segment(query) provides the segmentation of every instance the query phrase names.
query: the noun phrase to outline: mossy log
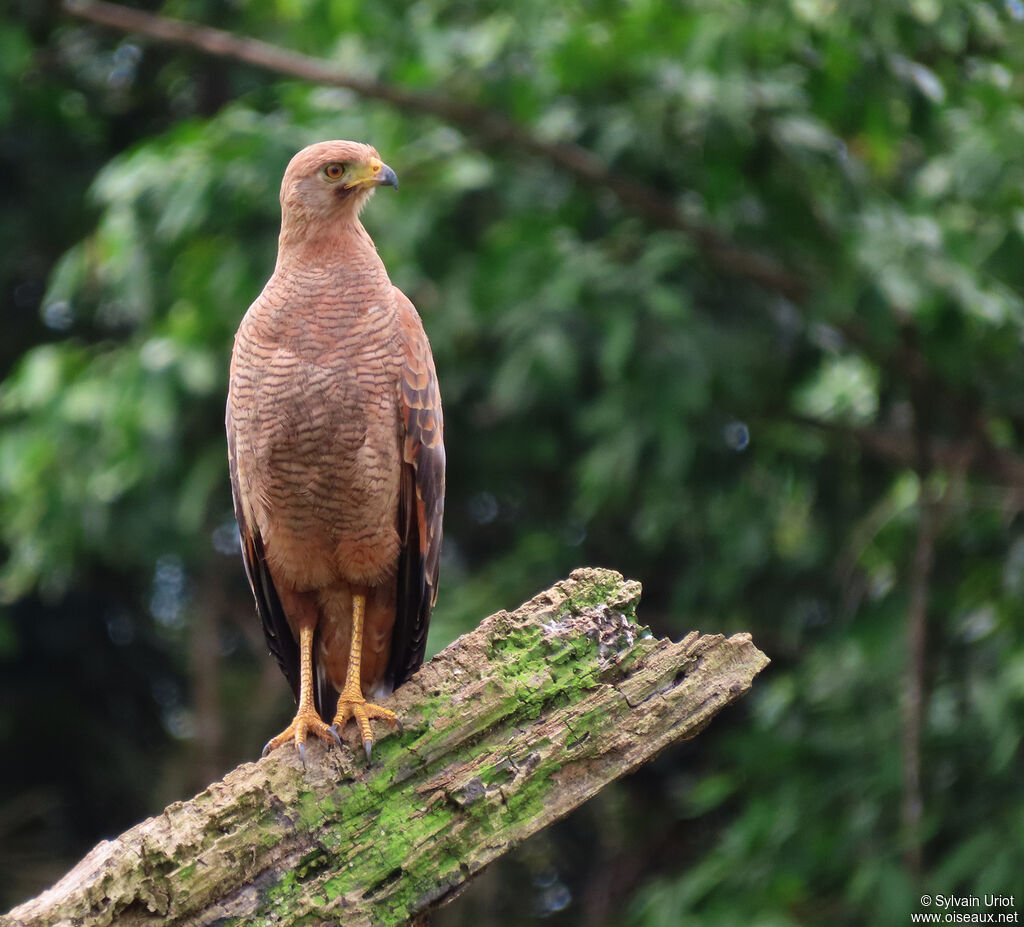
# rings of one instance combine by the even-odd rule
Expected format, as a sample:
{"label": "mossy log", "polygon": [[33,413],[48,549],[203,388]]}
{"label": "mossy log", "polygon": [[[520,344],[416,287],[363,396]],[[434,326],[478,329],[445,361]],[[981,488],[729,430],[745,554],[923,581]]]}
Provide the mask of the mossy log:
{"label": "mossy log", "polygon": [[0,919],[1,925],[243,925],[399,924],[444,901],[491,861],[653,757],[669,743],[695,736],[719,710],[742,695],[768,661],[747,636],[689,635],[679,643],[654,638],[634,619],[641,586],[610,571],[584,568],[510,613],[501,611],[439,653],[387,702],[405,723],[401,732],[381,735],[369,767],[359,750],[310,745],[305,770],[294,750],[283,748],[259,762],[244,764],[189,801],[174,804],[113,840],[101,843],[56,885]]}

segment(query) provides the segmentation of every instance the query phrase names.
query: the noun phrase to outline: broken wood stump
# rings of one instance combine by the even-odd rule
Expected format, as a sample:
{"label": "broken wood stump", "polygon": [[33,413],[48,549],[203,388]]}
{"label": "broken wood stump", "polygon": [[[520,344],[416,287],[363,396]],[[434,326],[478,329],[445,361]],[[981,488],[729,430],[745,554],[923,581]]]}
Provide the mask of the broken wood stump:
{"label": "broken wood stump", "polygon": [[79,927],[162,925],[369,925],[402,923],[447,899],[492,860],[564,815],[674,742],[694,737],[718,711],[744,694],[768,660],[744,633],[729,637],[691,633],[678,643],[654,638],[635,620],[641,585],[609,570],[581,569],[512,612],[497,612],[433,658],[385,704],[397,711],[404,729],[380,739],[369,767],[359,751],[309,744],[305,770],[294,750],[280,749],[261,761],[242,765],[189,801],[176,803],[111,841],[102,842],[52,888],[0,918],[0,927],[73,924]]}

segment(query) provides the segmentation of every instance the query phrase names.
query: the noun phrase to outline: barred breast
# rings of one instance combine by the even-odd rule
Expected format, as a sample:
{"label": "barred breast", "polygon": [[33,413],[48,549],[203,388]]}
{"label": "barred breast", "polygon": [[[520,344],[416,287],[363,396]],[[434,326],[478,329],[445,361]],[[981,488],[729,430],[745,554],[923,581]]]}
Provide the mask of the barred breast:
{"label": "barred breast", "polygon": [[376,586],[394,573],[398,558],[397,510],[401,464],[397,384],[400,373],[396,306],[390,281],[361,271],[358,286],[351,286],[344,274],[310,271],[271,281],[246,315],[237,335],[229,398],[235,428],[239,481],[252,518],[263,536],[272,570],[299,590],[319,588],[339,580]]}

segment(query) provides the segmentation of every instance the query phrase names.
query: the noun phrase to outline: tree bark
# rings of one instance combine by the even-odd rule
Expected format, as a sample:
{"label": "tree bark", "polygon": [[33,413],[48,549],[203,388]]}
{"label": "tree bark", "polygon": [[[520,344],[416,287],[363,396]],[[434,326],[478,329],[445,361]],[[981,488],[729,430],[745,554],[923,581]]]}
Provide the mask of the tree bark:
{"label": "tree bark", "polygon": [[568,813],[611,781],[633,770],[673,742],[695,736],[721,708],[739,698],[768,661],[746,635],[688,635],[678,643],[655,638],[634,620],[641,586],[608,570],[582,569],[512,612],[495,613],[432,659],[388,701],[405,724],[401,732],[381,737],[369,767],[357,750],[310,745],[305,770],[294,750],[285,747],[259,762],[244,764],[189,801],[176,803],[112,841],[102,842],[55,886],[0,918],[1,925],[244,925],[388,924],[405,922],[453,896],[472,875],[522,840]]}

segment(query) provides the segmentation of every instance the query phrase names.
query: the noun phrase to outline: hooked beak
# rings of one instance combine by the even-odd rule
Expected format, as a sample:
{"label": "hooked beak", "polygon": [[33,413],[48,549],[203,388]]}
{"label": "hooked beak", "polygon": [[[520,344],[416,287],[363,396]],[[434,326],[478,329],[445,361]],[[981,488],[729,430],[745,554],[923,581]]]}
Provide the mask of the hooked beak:
{"label": "hooked beak", "polygon": [[376,178],[377,185],[389,185],[397,190],[399,185],[398,179],[396,174],[392,168],[385,164],[381,164],[381,168]]}
{"label": "hooked beak", "polygon": [[366,163],[359,166],[354,174],[350,174],[350,181],[344,185],[344,189],[351,189],[355,187],[368,187],[388,185],[398,188],[398,179],[393,169],[376,158],[372,158]]}

